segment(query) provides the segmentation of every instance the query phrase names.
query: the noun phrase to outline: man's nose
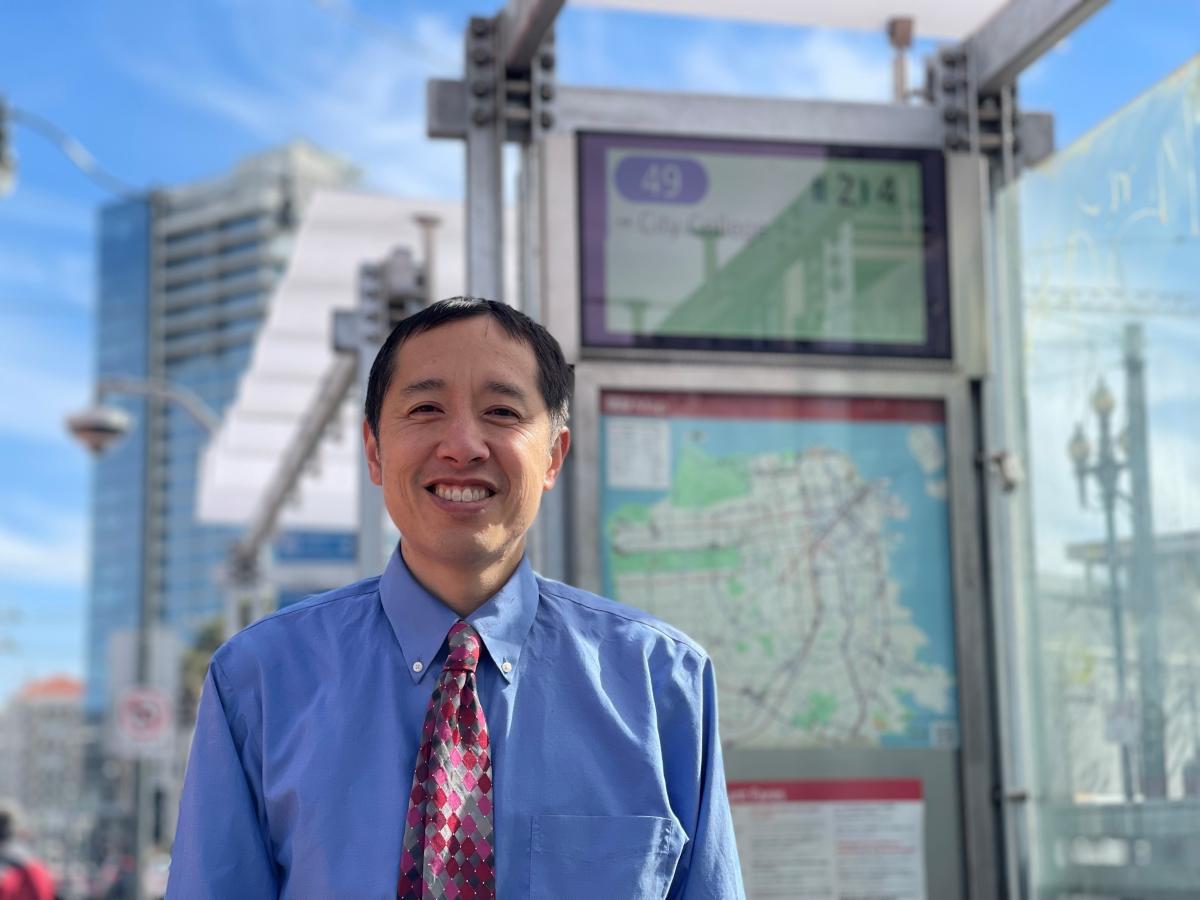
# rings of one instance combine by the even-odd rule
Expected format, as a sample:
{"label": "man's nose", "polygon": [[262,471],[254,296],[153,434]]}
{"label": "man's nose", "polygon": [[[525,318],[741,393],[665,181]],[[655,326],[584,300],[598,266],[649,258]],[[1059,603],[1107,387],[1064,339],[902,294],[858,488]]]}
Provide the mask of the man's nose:
{"label": "man's nose", "polygon": [[474,415],[466,414],[448,417],[438,445],[438,457],[443,460],[460,464],[479,462],[487,459],[490,453],[481,424]]}

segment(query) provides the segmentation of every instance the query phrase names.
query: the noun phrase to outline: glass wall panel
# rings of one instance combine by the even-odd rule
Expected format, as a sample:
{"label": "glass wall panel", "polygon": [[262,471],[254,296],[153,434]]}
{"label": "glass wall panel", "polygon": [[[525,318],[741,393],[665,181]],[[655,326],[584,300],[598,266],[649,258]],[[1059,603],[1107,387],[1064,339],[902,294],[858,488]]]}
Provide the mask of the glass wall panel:
{"label": "glass wall panel", "polygon": [[[1028,489],[1005,501],[1016,526],[997,560],[1011,568],[1009,623],[1013,665],[1012,705],[1016,715],[1014,780],[1029,787],[1031,802],[1017,817],[1027,830],[1020,874],[1023,895],[1041,898],[1196,898],[1200,875],[1200,388],[1200,69],[1198,58],[1165,77],[1156,72],[1137,97],[1106,84],[1114,101],[1110,114],[996,195],[997,272],[1007,309],[1000,313],[998,355],[1006,375],[1009,435],[1027,459]],[[1116,4],[1096,17],[1130,15],[1131,6]],[[1112,19],[1098,22],[1092,34],[1107,35]],[[1130,64],[1129,78],[1144,76],[1148,69]]]}

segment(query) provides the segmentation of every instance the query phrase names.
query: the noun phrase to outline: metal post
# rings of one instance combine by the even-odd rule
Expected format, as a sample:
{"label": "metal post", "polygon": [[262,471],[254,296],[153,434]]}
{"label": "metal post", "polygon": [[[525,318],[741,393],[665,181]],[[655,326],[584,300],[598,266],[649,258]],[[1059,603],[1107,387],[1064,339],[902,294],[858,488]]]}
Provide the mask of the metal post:
{"label": "metal post", "polygon": [[436,243],[435,236],[436,230],[441,223],[441,219],[436,215],[428,213],[418,213],[413,217],[421,232],[424,275],[424,296],[426,306],[430,305],[437,299],[434,286],[436,254]]}
{"label": "metal post", "polygon": [[504,65],[500,55],[499,21],[475,16],[467,28],[465,69],[468,92],[468,109],[466,143],[466,278],[468,294],[503,300],[503,149],[505,122],[504,112],[505,92]]}
{"label": "metal post", "polygon": [[[1127,700],[1126,653],[1122,601],[1119,583],[1119,560],[1115,521],[1115,506],[1117,498],[1117,480],[1121,472],[1113,451],[1111,429],[1111,411],[1097,410],[1100,421],[1100,442],[1096,472],[1100,486],[1105,519],[1106,549],[1109,578],[1108,587],[1117,687],[1117,702],[1119,711]],[[1121,742],[1121,766],[1123,795],[1127,802],[1132,801],[1134,794],[1132,760],[1129,743]]]}
{"label": "metal post", "polygon": [[[369,468],[364,454],[360,460],[358,497],[359,511],[357,559],[360,578],[367,578],[379,574],[382,557],[382,530],[383,502],[381,489],[371,481]],[[364,341],[359,357],[358,383],[360,397],[365,395],[370,369],[377,346],[368,341]]]}
{"label": "metal post", "polygon": [[1138,623],[1138,667],[1141,749],[1141,787],[1144,798],[1166,798],[1167,780],[1165,753],[1162,668],[1159,653],[1159,613],[1156,584],[1154,542],[1145,387],[1142,325],[1130,322],[1124,331],[1124,359],[1128,424],[1127,447],[1132,513],[1132,547],[1130,577],[1132,604]]}
{"label": "metal post", "polygon": [[[1108,586],[1117,691],[1117,714],[1122,713],[1127,697],[1126,651],[1124,629],[1124,609],[1119,581],[1120,558],[1116,533],[1115,510],[1120,497],[1119,482],[1126,465],[1116,454],[1112,432],[1112,416],[1116,402],[1102,379],[1092,395],[1091,406],[1099,421],[1099,444],[1094,464],[1089,464],[1090,450],[1082,425],[1078,426],[1068,446],[1068,452],[1075,466],[1079,487],[1081,505],[1086,506],[1087,481],[1094,477],[1100,489],[1102,506],[1105,518],[1106,556],[1108,571]],[[1132,802],[1134,793],[1130,745],[1121,739],[1121,758],[1123,793],[1126,802]]]}
{"label": "metal post", "polygon": [[[387,290],[384,274],[385,265],[377,267],[365,265],[360,269],[359,284],[359,306],[357,320],[357,362],[357,396],[365,398],[372,364],[380,346],[383,323],[386,322]],[[357,552],[358,577],[367,578],[379,574],[382,558],[382,530],[383,502],[381,489],[372,482],[365,452],[359,458]]]}
{"label": "metal post", "polygon": [[886,31],[890,43],[894,50],[893,67],[893,98],[896,103],[906,103],[908,98],[907,67],[907,53],[912,43],[914,20],[910,17],[898,17],[887,20]]}
{"label": "metal post", "polygon": [[[146,431],[145,479],[142,584],[137,635],[135,684],[148,687],[150,679],[151,633],[161,614],[158,571],[163,558],[158,548],[162,545],[159,509],[165,492],[160,474],[165,467],[165,442],[167,438],[167,395],[155,392],[148,394],[143,425]],[[166,199],[161,193],[152,193],[149,198],[151,211],[150,240],[150,265],[147,382],[164,383],[166,374],[164,325],[165,315],[156,227],[166,210]],[[135,758],[133,775],[134,787],[133,900],[144,900],[142,871],[148,858],[146,840],[149,817],[146,803],[148,766],[146,761]]]}

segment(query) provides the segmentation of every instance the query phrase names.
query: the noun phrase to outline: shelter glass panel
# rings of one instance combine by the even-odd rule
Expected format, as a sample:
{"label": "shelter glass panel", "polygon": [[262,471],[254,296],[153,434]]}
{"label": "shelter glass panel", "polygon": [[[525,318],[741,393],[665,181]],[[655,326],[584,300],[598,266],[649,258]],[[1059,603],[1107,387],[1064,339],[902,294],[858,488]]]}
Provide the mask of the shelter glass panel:
{"label": "shelter glass panel", "polygon": [[1016,776],[1031,787],[1032,804],[1016,814],[1026,841],[1022,893],[1029,897],[1195,898],[1200,875],[1200,624],[1200,333],[1200,189],[1200,59],[1190,62],[1003,190],[996,199],[1001,279],[1008,289],[1000,352],[1011,361],[1009,425],[1024,445],[1030,485],[1013,500],[1017,528],[1008,550],[1015,561],[1010,629],[1015,675],[1011,695],[1023,729],[1016,734]]}

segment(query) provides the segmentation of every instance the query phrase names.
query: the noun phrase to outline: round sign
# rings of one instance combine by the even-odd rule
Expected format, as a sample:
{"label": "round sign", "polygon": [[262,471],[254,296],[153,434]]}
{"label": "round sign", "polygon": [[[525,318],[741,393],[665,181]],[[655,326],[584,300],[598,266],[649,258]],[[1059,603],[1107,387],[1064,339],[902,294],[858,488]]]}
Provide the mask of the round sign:
{"label": "round sign", "polygon": [[170,725],[170,706],[166,696],[163,692],[153,688],[132,688],[124,693],[117,704],[117,726],[123,736],[135,742],[148,742],[155,741],[163,737]]}

